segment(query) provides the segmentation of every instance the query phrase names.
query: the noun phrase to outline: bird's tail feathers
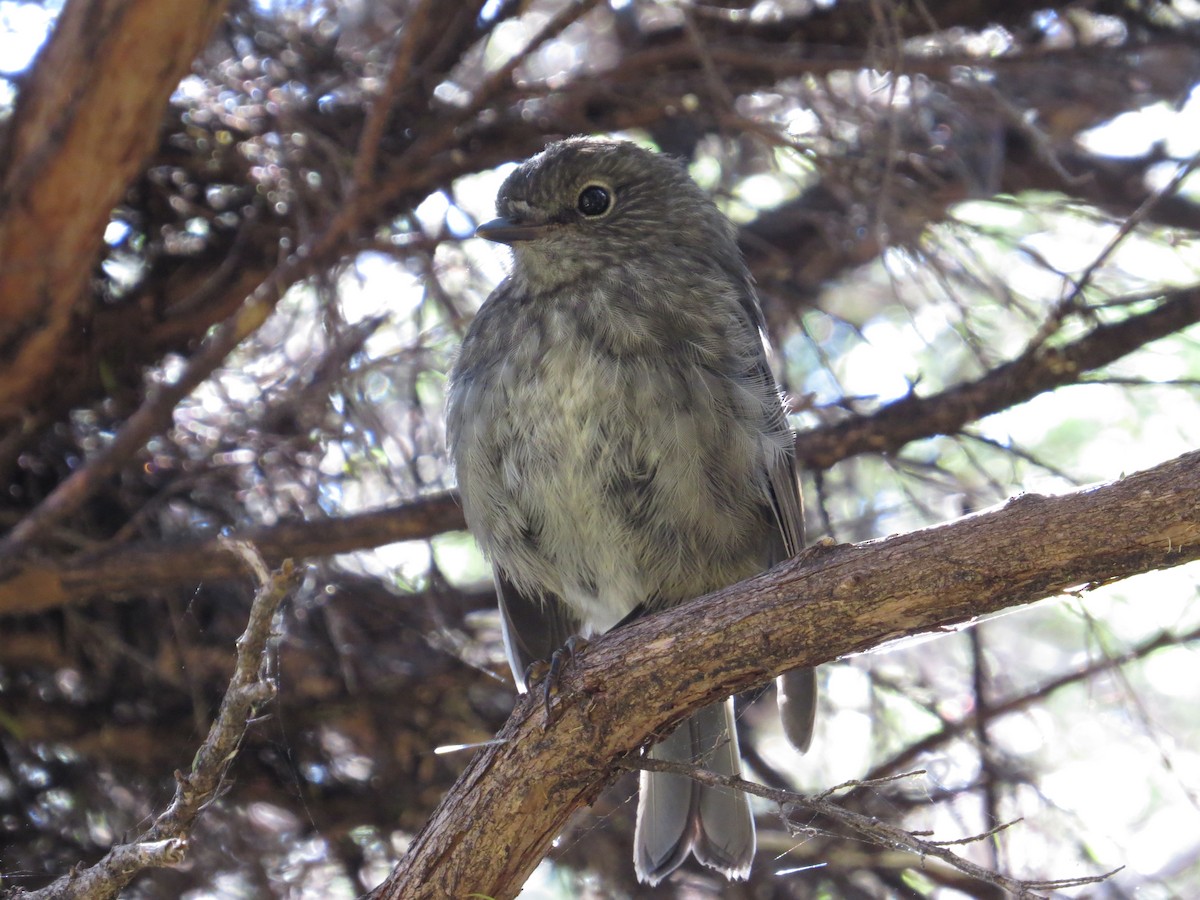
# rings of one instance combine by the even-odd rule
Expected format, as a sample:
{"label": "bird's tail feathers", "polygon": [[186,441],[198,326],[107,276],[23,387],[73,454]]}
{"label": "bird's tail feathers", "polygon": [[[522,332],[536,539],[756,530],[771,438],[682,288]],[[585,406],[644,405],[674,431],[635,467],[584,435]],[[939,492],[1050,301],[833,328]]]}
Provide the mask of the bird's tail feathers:
{"label": "bird's tail feathers", "polygon": [[[685,776],[672,773],[645,772],[641,774],[634,857],[638,879],[654,886],[682,864],[690,851],[701,863],[731,878],[747,878],[755,851],[755,829],[747,795],[730,788],[702,786]],[[706,708],[691,716],[673,734],[649,750],[651,758],[699,765],[721,774],[740,775],[740,760],[733,716],[732,699]]]}

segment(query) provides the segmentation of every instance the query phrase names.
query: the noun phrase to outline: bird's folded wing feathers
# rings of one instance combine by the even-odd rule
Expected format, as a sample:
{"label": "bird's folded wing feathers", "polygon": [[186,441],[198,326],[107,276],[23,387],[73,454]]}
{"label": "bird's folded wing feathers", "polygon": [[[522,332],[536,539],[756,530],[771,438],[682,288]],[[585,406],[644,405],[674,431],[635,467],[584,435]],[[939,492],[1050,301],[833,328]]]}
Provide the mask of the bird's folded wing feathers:
{"label": "bird's folded wing feathers", "polygon": [[564,604],[549,598],[531,598],[522,593],[498,566],[493,569],[498,601],[505,652],[519,690],[525,691],[525,673],[532,662],[549,660],[554,652],[564,646],[568,639],[579,632],[581,626],[570,617]]}

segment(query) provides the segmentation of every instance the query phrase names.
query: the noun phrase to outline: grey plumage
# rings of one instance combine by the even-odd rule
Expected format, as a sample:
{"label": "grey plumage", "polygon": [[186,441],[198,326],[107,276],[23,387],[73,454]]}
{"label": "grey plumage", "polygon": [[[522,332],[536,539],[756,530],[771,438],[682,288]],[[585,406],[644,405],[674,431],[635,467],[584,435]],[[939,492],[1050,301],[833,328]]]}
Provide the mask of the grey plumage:
{"label": "grey plumage", "polygon": [[[791,435],[764,352],[759,305],[730,223],[677,162],[628,143],[575,138],[556,143],[512,172],[497,196],[498,219],[479,228],[480,234],[513,246],[514,268],[479,310],[450,377],[448,436],[468,523],[495,570],[508,656],[519,683],[529,662],[548,657],[570,634],[603,632],[635,612],[666,608],[761,572],[801,549],[803,537]],[[634,859],[640,879],[656,884],[693,852],[701,862],[734,877],[746,877],[754,852],[753,822],[745,795],[699,787],[679,775],[643,774]],[[702,764],[735,775],[740,769],[730,703],[703,710],[650,751],[658,757]],[[810,669],[780,679],[787,693],[785,732],[803,750],[810,740],[816,686]]]}

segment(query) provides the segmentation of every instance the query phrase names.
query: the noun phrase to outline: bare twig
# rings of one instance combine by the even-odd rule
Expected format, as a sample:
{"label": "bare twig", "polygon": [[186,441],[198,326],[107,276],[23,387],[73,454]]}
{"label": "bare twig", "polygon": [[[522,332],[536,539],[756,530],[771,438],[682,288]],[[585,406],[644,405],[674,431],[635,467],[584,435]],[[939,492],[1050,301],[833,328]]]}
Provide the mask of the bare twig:
{"label": "bare twig", "polygon": [[796,824],[797,814],[822,817],[843,827],[858,837],[885,848],[904,850],[914,855],[913,868],[920,868],[927,858],[938,859],[960,872],[986,884],[1001,888],[1017,898],[1039,898],[1045,896],[1037,892],[1100,883],[1117,872],[1120,868],[1098,875],[1067,879],[1027,881],[1017,879],[983,867],[951,851],[948,846],[986,838],[998,829],[958,841],[930,841],[902,828],[850,810],[828,799],[827,795],[812,797],[781,789],[766,787],[735,776],[729,776],[685,764],[639,756],[627,758],[620,764],[622,768],[680,774],[706,785],[734,788],[778,803],[797,832],[806,830],[809,826]]}
{"label": "bare twig", "polygon": [[1200,166],[1200,152],[1184,163],[1179,164],[1172,178],[1160,189],[1152,193],[1127,217],[1123,220],[1117,230],[1097,256],[1093,258],[1081,274],[1071,285],[1071,290],[1062,297],[1052,310],[1032,342],[1032,346],[1039,346],[1058,330],[1066,316],[1079,309],[1079,302],[1096,273],[1120,246],[1149,216],[1155,207],[1165,199],[1176,194],[1185,179]]}
{"label": "bare twig", "polygon": [[138,874],[147,868],[179,865],[187,852],[190,831],[202,809],[217,796],[255,709],[272,699],[275,687],[263,674],[267,645],[272,633],[272,622],[281,603],[293,586],[295,573],[289,562],[271,574],[259,554],[249,544],[229,542],[225,550],[238,556],[261,584],[252,604],[246,629],[238,640],[235,668],[217,716],[193,760],[190,773],[175,772],[176,792],[170,805],[137,841],[113,847],[99,862],[86,869],[73,871],[44,888],[33,892],[16,891],[13,900],[110,900]]}
{"label": "bare twig", "polygon": [[362,130],[352,173],[354,189],[358,191],[367,190],[370,186],[386,124],[392,115],[394,102],[401,87],[412,74],[412,68],[418,45],[424,34],[434,0],[421,0],[405,20],[404,28],[400,33],[384,87],[369,108]]}
{"label": "bare twig", "polygon": [[1168,293],[1154,309],[1116,322],[1099,325],[1077,340],[1060,347],[1049,347],[1034,341],[1018,358],[996,367],[978,379],[926,397],[911,394],[872,413],[854,416],[834,425],[799,434],[797,441],[797,459],[805,469],[827,469],[839,460],[861,453],[891,453],[914,439],[957,432],[967,423],[1013,406],[1056,387],[1078,381],[1083,372],[1102,367],[1147,344],[1200,321],[1200,287],[1194,286]]}
{"label": "bare twig", "polygon": [[10,532],[0,544],[0,560],[10,559],[20,553],[52,526],[76,512],[102,483],[113,476],[152,436],[169,426],[175,406],[210,376],[235,347],[262,324],[274,304],[263,299],[247,303],[219,328],[193,357],[175,382],[153,388],[143,403],[127,420],[107,447],[62,482]]}
{"label": "bare twig", "polygon": [[[1146,657],[1167,647],[1185,645],[1200,642],[1200,627],[1184,634],[1160,634],[1123,653],[1094,661],[1078,669],[1059,676],[1031,690],[992,704],[987,712],[992,720],[1026,709],[1062,688],[1089,680],[1097,675]],[[975,714],[945,723],[942,729],[912,744],[872,769],[869,778],[876,779],[913,764],[923,754],[932,752],[938,747],[966,733],[974,727]]]}

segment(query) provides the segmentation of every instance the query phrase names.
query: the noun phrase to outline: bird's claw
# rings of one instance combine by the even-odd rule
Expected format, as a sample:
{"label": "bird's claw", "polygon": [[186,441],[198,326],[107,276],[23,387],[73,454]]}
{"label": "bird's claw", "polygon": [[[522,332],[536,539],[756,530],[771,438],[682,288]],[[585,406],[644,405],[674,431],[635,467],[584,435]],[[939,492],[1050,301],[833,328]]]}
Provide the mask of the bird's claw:
{"label": "bird's claw", "polygon": [[558,694],[558,684],[565,665],[587,646],[588,642],[585,638],[576,635],[569,638],[561,648],[555,650],[549,661],[538,660],[531,663],[525,671],[526,689],[530,690],[540,682],[542,686],[544,713],[543,729],[547,728],[551,721],[551,710],[553,698]]}

